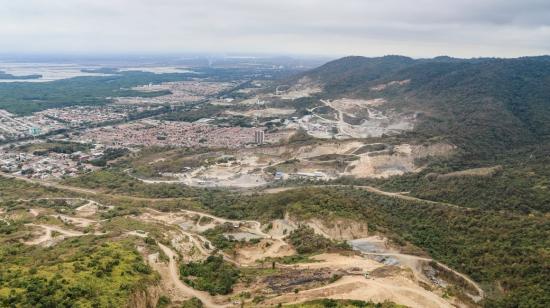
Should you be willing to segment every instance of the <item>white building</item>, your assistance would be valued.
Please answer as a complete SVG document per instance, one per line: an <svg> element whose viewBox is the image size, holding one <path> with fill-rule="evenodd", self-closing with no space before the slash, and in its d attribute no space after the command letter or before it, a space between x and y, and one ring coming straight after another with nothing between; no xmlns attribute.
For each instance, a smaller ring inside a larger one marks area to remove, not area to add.
<svg viewBox="0 0 550 308"><path fill-rule="evenodd" d="M256 130L258 131L255 131L255 138L254 140L256 144L261 145L264 143L265 139L265 135L264 131L260 130Z"/></svg>

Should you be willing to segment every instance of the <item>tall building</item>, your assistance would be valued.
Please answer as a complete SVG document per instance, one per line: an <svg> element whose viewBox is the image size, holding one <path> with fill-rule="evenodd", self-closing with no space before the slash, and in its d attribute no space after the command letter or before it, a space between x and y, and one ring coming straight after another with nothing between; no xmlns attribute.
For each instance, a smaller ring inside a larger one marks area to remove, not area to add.
<svg viewBox="0 0 550 308"><path fill-rule="evenodd" d="M256 144L260 145L264 143L265 135L263 130L258 130L256 131L255 132L255 139L254 139Z"/></svg>
<svg viewBox="0 0 550 308"><path fill-rule="evenodd" d="M42 130L38 127L37 127L34 126L29 128L29 134L33 136L35 136L40 135L41 131Z"/></svg>

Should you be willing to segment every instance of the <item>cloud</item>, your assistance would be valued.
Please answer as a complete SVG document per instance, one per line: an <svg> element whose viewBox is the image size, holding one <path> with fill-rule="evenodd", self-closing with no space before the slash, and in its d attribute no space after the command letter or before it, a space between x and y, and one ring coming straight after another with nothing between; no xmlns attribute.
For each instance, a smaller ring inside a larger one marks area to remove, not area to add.
<svg viewBox="0 0 550 308"><path fill-rule="evenodd" d="M59 52L100 53L127 52L137 53L212 52L248 52L337 55L358 54L366 55L399 54L421 57L445 54L464 57L485 56L514 56L550 53L550 1L542 0L438 0L338 0L280 0L276 1L256 0L26 0L20 1L0 0L0 52Z"/></svg>

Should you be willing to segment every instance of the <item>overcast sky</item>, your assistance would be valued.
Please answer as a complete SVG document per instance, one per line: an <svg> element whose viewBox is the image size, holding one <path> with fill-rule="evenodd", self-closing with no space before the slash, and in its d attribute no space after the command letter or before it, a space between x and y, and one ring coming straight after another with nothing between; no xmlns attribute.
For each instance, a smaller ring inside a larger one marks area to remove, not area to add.
<svg viewBox="0 0 550 308"><path fill-rule="evenodd" d="M338 55L358 55L375 56L389 54L399 54L417 57L444 55L463 57L492 56L509 57L528 55L550 54L550 0L275 0L271 1L257 0L0 0L0 53L128 53L233 52Z"/></svg>

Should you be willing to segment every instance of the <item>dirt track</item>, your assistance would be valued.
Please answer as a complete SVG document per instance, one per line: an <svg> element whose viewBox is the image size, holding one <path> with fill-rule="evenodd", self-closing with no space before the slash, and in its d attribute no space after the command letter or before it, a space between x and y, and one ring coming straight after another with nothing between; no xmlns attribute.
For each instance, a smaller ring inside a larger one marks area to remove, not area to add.
<svg viewBox="0 0 550 308"><path fill-rule="evenodd" d="M79 193L90 194L97 194L98 192L94 190L92 190L81 188L71 186L67 186L56 183L50 182L41 181L27 178L28 177L20 176L16 176L11 174L3 173L5 172L0 172L0 176L7 178L18 179L24 181L28 183L41 185L42 186L56 188L62 190L66 190Z"/></svg>
<svg viewBox="0 0 550 308"><path fill-rule="evenodd" d="M89 189L82 188L73 186L65 185L53 182L42 181L28 178L23 176L17 176L10 174L5 173L0 171L0 176L7 178L16 179L24 181L33 184L54 188L61 190L84 194L98 195L115 196L137 201L150 201L152 202L159 201L180 200L185 198L152 198L138 197L126 195L115 195L103 192L99 190Z"/></svg>
<svg viewBox="0 0 550 308"><path fill-rule="evenodd" d="M334 285L330 285L326 287L304 291L305 296L295 299L289 294L283 296L286 300L298 302L316 298L314 294L320 294L335 298L353 298L360 299L364 297L368 297L368 299L376 299L382 295L377 293L368 295L362 291L346 286L343 291L334 292L337 288L341 288L344 283ZM207 307L227 307L224 305L216 304L211 297L203 292L197 291L182 283L179 279L179 275L176 262L174 259L175 253L169 248L161 244L158 244L163 251L170 259L169 267L170 271L170 281L180 290L184 291L191 296L195 296L203 301ZM183 210L182 213L207 217L219 223L230 223L242 225L243 230L259 235L264 238L271 238L271 236L263 232L261 228L261 223L254 221L239 221L226 219L208 214L189 210ZM43 244L53 240L52 235L52 231L56 231L67 237L84 235L82 232L67 230L54 226L38 225L30 225L42 228L46 230L45 234L36 239L25 243L34 245L39 244ZM383 191L371 186L353 186L377 194L412 201L429 203L448 206L457 207L456 205L425 200L405 195L401 193L389 192ZM29 182L71 191L97 194L99 192L51 183L46 183L39 181L22 178ZM210 251L204 247L205 239L199 235L192 233L186 232L182 230L183 234L187 235L195 246L200 250L203 255L208 255ZM399 295L399 291L389 289L392 283L379 285L369 280L367 284L368 288L377 288L388 293L390 297ZM474 299L480 300L484 294L482 289L474 282L464 275L455 271L440 263L437 263L442 267L454 273L469 282L478 291L480 296ZM371 253L375 255L386 255L425 261L432 261L432 259L394 253ZM304 187L286 187L282 188L268 189L260 191L260 193L275 193L295 189L299 189ZM433 306L431 300L421 305L412 301L411 306L424 307L428 307ZM350 187L345 185L328 185L326 186L310 186L313 187ZM407 303L407 300L400 297L394 297L401 303ZM161 216L168 214L150 209L153 212ZM404 287L403 292L415 293ZM228 261L234 263L236 262L228 257ZM440 299L437 295L430 293L430 296L434 296ZM165 199L152 199L155 200L167 200ZM164 222L170 224L169 220ZM350 294L355 296L349 297Z"/></svg>
<svg viewBox="0 0 550 308"><path fill-rule="evenodd" d="M159 247L169 259L168 270L169 275L167 277L163 277L163 279L168 280L178 291L191 297L195 297L201 300L205 307L210 307L214 308L223 307L228 307L231 305L225 304L219 304L214 301L213 297L206 292L196 290L188 286L182 282L179 278L179 270L176 261L177 256L171 249L164 245L158 242Z"/></svg>
<svg viewBox="0 0 550 308"><path fill-rule="evenodd" d="M404 200L434 204L447 206L456 208L467 209L467 208L453 204L442 202L435 201L409 196L402 192L387 192L371 186L361 186L339 185L311 185L309 186L283 187L264 189L256 192L267 194L273 194L277 193L296 189L311 188L337 187L351 187L361 189L377 194L381 195L400 199Z"/></svg>
<svg viewBox="0 0 550 308"><path fill-rule="evenodd" d="M411 255L398 253L368 253L364 252L361 254L366 255L391 256L407 260L423 261L430 262L435 262L441 267L448 271L449 271L465 280L478 292L479 296L473 296L473 300L477 301L481 300L484 296L484 291L480 288L478 284L465 275L457 271L450 268L444 264L437 261L431 258L428 258Z"/></svg>
<svg viewBox="0 0 550 308"><path fill-rule="evenodd" d="M36 239L25 242L25 244L30 245L40 245L48 243L50 241L54 240L54 237L52 235L52 230L61 234L65 237L73 237L86 235L83 233L78 231L62 229L62 228L56 226L37 224L26 224L27 226L38 227L44 229L45 233Z"/></svg>
<svg viewBox="0 0 550 308"><path fill-rule="evenodd" d="M334 283L318 288L301 291L296 294L285 294L268 301L267 304L275 305L279 303L294 304L320 298L347 299L353 298L353 299L379 302L383 302L387 300L411 307L425 308L454 307L437 295L421 288L405 280L388 279L384 278L374 280L365 278L362 276L347 276L342 278Z"/></svg>

